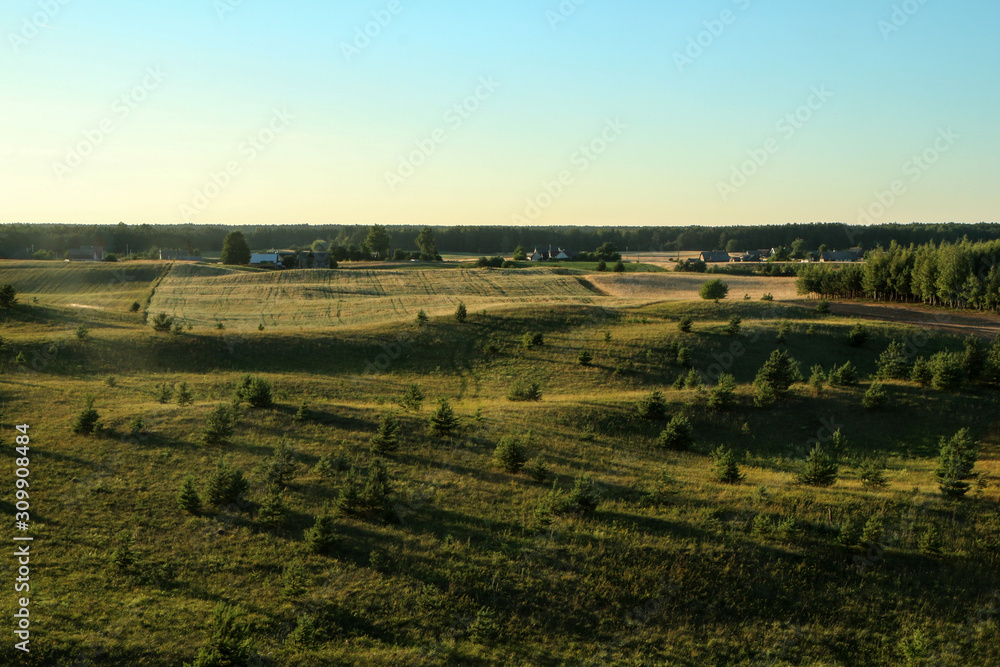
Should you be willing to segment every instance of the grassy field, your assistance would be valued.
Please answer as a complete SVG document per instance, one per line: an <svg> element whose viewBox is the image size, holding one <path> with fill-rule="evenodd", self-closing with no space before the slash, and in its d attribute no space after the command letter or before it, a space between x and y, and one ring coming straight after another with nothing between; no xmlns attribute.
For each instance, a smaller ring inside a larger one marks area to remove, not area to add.
<svg viewBox="0 0 1000 667"><path fill-rule="evenodd" d="M1000 395L981 383L944 393L906 381L887 382L890 405L879 411L860 406L879 354L894 339L913 342L921 355L962 348L962 340L905 323L866 321L870 337L861 348L845 343L858 317L819 314L795 305L760 302L758 293L786 294L781 279L732 279L731 301L700 302L692 275L566 275L550 270L347 270L272 273L149 263L114 266L0 264L0 281L18 285L22 305L2 314L2 433L12 443L15 424L31 424L32 655L26 660L7 643L0 648L0 663L48 665L178 665L219 640L212 612L219 602L241 606L253 665L1000 665L1000 488ZM853 361L862 379L853 386L816 389L799 383L773 408L754 408L750 382L775 349L786 349L803 370ZM389 412L402 421L400 449L385 456L391 492L383 510L365 516L337 511L338 494L375 459L368 442ZM978 482L963 501L944 500L933 477L938 441L965 426L982 442ZM273 383L275 406L256 409L242 403L231 443L209 446L201 440L208 414L231 397L246 372ZM242 469L251 484L242 501L190 514L176 500L186 475L194 475L203 498L207 479L221 458ZM795 477L810 446L838 427L844 436L839 481L829 489L798 485ZM664 393L668 416L685 415L693 424L694 444L680 453L656 446L665 423L640 418L635 405L655 389ZM498 469L492 451L505 435L523 439L531 457L543 455L551 473L543 483ZM282 445L291 448L296 467L281 496L287 509L278 523L264 520L269 465ZM601 501L591 516L544 511L553 485L567 493L582 474L591 478ZM707 408L707 388L672 388L693 369L708 379L728 370L737 380L737 405L722 412ZM711 481L709 453L721 444L734 449L746 480L735 486ZM304 537L319 515L334 515L335 543L326 555L308 551ZM179 335L154 332L131 302L195 325ZM858 468L871 455L886 459L889 486L875 491L862 487ZM455 409L461 425L450 437L435 435L427 420L442 397ZM837 541L845 523L873 518L883 534L850 547ZM90 394L101 417L101 433L86 437L70 430ZM517 382L539 384L540 402L510 402L507 391ZM159 401L162 385L192 388L193 404ZM114 554L131 538L136 563L119 568ZM400 405L411 383L426 396L420 409ZM723 331L732 314L744 318L740 336ZM468 321L459 324L452 315L459 299L469 307ZM689 349L689 364L676 362L674 344ZM3 494L0 511L13 517L11 493ZM695 318L691 334L676 327L683 316ZM543 345L524 346L528 332L542 334ZM424 327L412 321L420 308L432 316ZM593 355L590 367L577 363L583 348ZM333 463L328 474L315 469L322 457ZM1 467L13 479L14 454ZM13 558L0 565L12 577Z"/></svg>

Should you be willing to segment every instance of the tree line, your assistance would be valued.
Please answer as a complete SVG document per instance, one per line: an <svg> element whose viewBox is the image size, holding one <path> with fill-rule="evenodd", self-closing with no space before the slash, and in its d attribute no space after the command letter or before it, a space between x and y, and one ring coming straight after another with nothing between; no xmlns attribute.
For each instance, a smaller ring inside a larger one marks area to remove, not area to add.
<svg viewBox="0 0 1000 667"><path fill-rule="evenodd" d="M507 254L517 247L546 249L560 247L576 251L592 250L606 243L631 252L652 252L722 250L738 251L754 249L786 247L842 249L858 246L868 249L897 242L903 245L955 243L967 237L972 243L1000 238L1000 223L959 224L892 224L868 227L835 223L711 227L689 226L624 227L593 227L431 226L440 251L482 255ZM219 252L230 231L242 231L253 251L316 249L317 240L327 247L362 247L372 228L365 225L305 225L299 224L256 226L186 225L130 225L123 223L103 225L42 224L0 224L0 258L25 259L40 251L60 258L67 250L96 244L117 255L143 253L162 248ZM418 238L424 228L420 226L385 225L385 232L393 238L393 249L419 250Z"/></svg>
<svg viewBox="0 0 1000 667"><path fill-rule="evenodd" d="M895 242L868 252L864 264L833 267L812 265L800 267L797 282L799 294L815 293L827 297L867 297L882 301L911 302L981 310L997 310L1000 306L1000 239L977 243L964 238L961 242L904 246Z"/></svg>

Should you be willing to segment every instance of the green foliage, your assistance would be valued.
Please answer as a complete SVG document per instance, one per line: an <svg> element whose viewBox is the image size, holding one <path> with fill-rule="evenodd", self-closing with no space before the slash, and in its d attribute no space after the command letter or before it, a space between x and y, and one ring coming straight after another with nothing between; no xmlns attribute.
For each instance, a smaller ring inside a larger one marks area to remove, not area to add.
<svg viewBox="0 0 1000 667"><path fill-rule="evenodd" d="M979 443L974 442L967 428L962 428L950 439L941 438L939 445L939 455L935 475L942 494L951 498L959 498L964 496L971 487L967 480L972 479L972 472L976 464L979 453Z"/></svg>
<svg viewBox="0 0 1000 667"><path fill-rule="evenodd" d="M850 517L841 524L837 540L839 544L846 547L855 546L861 542L863 533L863 528L859 521L852 517Z"/></svg>
<svg viewBox="0 0 1000 667"><path fill-rule="evenodd" d="M387 469L384 461L380 458L376 458L369 465L365 481L358 494L359 507L364 512L371 514L385 513L388 509L391 493L391 486Z"/></svg>
<svg viewBox="0 0 1000 667"><path fill-rule="evenodd" d="M856 383L858 379L858 374L853 362L848 361L841 366L832 368L828 377L828 381L831 386L850 386Z"/></svg>
<svg viewBox="0 0 1000 667"><path fill-rule="evenodd" d="M888 486L885 463L880 460L868 459L862 463L859 469L859 478L861 479L863 487L870 490L877 490L882 489Z"/></svg>
<svg viewBox="0 0 1000 667"><path fill-rule="evenodd" d="M618 260L613 268L613 273L622 273L626 272L625 266L621 260Z"/></svg>
<svg viewBox="0 0 1000 667"><path fill-rule="evenodd" d="M905 355L903 346L894 339L887 348L879 357L877 364L878 365L877 376L880 379L887 380L896 379L903 380L908 378L910 374L910 365Z"/></svg>
<svg viewBox="0 0 1000 667"><path fill-rule="evenodd" d="M9 309L17 305L18 301L16 288L11 284L0 285L0 308Z"/></svg>
<svg viewBox="0 0 1000 667"><path fill-rule="evenodd" d="M723 411L731 409L735 404L735 398L736 382L733 375L726 373L720 376L717 385L709 392L708 401L708 407L714 410Z"/></svg>
<svg viewBox="0 0 1000 667"><path fill-rule="evenodd" d="M598 272L606 272L607 270L607 266L606 261L602 260L597 263L595 270Z"/></svg>
<svg viewBox="0 0 1000 667"><path fill-rule="evenodd" d="M1000 335L997 335L992 342L986 354L983 374L986 381L996 384L1000 383Z"/></svg>
<svg viewBox="0 0 1000 667"><path fill-rule="evenodd" d="M525 248L520 245L514 250L513 257L513 261L527 261L528 257Z"/></svg>
<svg viewBox="0 0 1000 667"><path fill-rule="evenodd" d="M801 375L798 369L798 363L783 350L775 350L758 372L755 381L756 385L766 384L770 386L776 396L781 397L787 392L793 383L801 380Z"/></svg>
<svg viewBox="0 0 1000 667"><path fill-rule="evenodd" d="M694 321L694 318L690 316L683 316L678 322L678 329L683 333L690 333L692 329Z"/></svg>
<svg viewBox="0 0 1000 667"><path fill-rule="evenodd" d="M159 403L164 404L169 403L172 399L174 392L173 386L166 382L156 385L157 393L158 391L156 398Z"/></svg>
<svg viewBox="0 0 1000 667"><path fill-rule="evenodd" d="M544 345L544 335L539 332L526 332L522 338L522 346L526 349L532 349L535 347L539 347Z"/></svg>
<svg viewBox="0 0 1000 667"><path fill-rule="evenodd" d="M941 535L939 530L936 524L931 523L924 527L918 534L917 542L919 547L922 552L932 555L937 555L941 553L942 546Z"/></svg>
<svg viewBox="0 0 1000 667"><path fill-rule="evenodd" d="M717 302L727 297L729 292L729 286L721 279L716 279L711 281L704 283L700 289L699 294L702 299L709 300Z"/></svg>
<svg viewBox="0 0 1000 667"><path fill-rule="evenodd" d="M85 396L85 408L77 416L72 426L73 433L84 435L92 435L98 430L100 421L100 415L93 407L95 398L91 395Z"/></svg>
<svg viewBox="0 0 1000 667"><path fill-rule="evenodd" d="M370 448L373 453L380 456L397 451L399 444L399 437L401 425L398 419L395 415L390 413L383 416L383 418L376 432L372 437L370 441Z"/></svg>
<svg viewBox="0 0 1000 667"><path fill-rule="evenodd" d="M89 329L85 325L81 324L77 328L75 332L76 338L81 341L86 341L89 336Z"/></svg>
<svg viewBox="0 0 1000 667"><path fill-rule="evenodd" d="M392 239L383 225L376 224L371 227L365 240L364 244L371 252L376 259L383 260L389 259L390 255L389 251L391 247Z"/></svg>
<svg viewBox="0 0 1000 667"><path fill-rule="evenodd" d="M931 374L931 387L939 391L955 391L962 387L965 377L962 356L955 353L945 352L940 352L933 355L929 363Z"/></svg>
<svg viewBox="0 0 1000 667"><path fill-rule="evenodd" d="M733 315L724 329L724 334L731 336L736 336L740 334L741 330L742 318L737 315Z"/></svg>
<svg viewBox="0 0 1000 667"><path fill-rule="evenodd" d="M637 407L639 416L644 419L654 421L661 421L667 418L667 406L662 394L659 390L655 390L641 400Z"/></svg>
<svg viewBox="0 0 1000 667"><path fill-rule="evenodd" d="M773 302L774 298L772 294L770 293L765 293L761 298L760 300L764 302Z"/></svg>
<svg viewBox="0 0 1000 667"><path fill-rule="evenodd" d="M798 475L798 479L801 484L820 487L829 487L836 483L839 471L839 467L835 460L824 450L820 444L816 444L807 457L803 466Z"/></svg>
<svg viewBox="0 0 1000 667"><path fill-rule="evenodd" d="M827 380L827 374L821 365L817 364L811 368L811 373L809 383L816 391L818 394Z"/></svg>
<svg viewBox="0 0 1000 667"><path fill-rule="evenodd" d="M493 458L497 466L507 473L514 474L520 473L527 461L527 447L520 439L512 436L504 436L498 443L493 454Z"/></svg>
<svg viewBox="0 0 1000 667"><path fill-rule="evenodd" d="M118 537L118 545L111 555L111 561L115 569L118 574L125 574L131 571L138 559L133 547L134 542L132 536L126 532L122 532Z"/></svg>
<svg viewBox="0 0 1000 667"><path fill-rule="evenodd" d="M924 357L918 357L914 363L910 375L910 380L923 386L930 386L933 376L933 372L929 363Z"/></svg>
<svg viewBox="0 0 1000 667"><path fill-rule="evenodd" d="M459 302L455 312L455 318L457 322L462 323L466 322L467 318L467 309L464 303Z"/></svg>
<svg viewBox="0 0 1000 667"><path fill-rule="evenodd" d="M823 299L816 303L815 311L820 314L830 314L830 305L829 301Z"/></svg>
<svg viewBox="0 0 1000 667"><path fill-rule="evenodd" d="M170 331L175 319L162 312L154 316L151 323L155 331L165 333Z"/></svg>
<svg viewBox="0 0 1000 667"><path fill-rule="evenodd" d="M240 468L232 465L223 459L219 461L216 468L206 481L206 495L208 503L215 507L220 507L238 504L249 489L249 484Z"/></svg>
<svg viewBox="0 0 1000 667"><path fill-rule="evenodd" d="M778 399L778 395L773 386L768 381L758 381L753 384L754 390L754 405L759 408L768 408L774 405Z"/></svg>
<svg viewBox="0 0 1000 667"><path fill-rule="evenodd" d="M311 413L309 409L307 400L303 399L293 417L293 420L298 423L303 423L311 419Z"/></svg>
<svg viewBox="0 0 1000 667"><path fill-rule="evenodd" d="M213 446L220 446L228 444L232 436L235 432L236 420L236 416L234 411L230 406L222 404L216 407L209 415L206 422L206 427L203 436L203 441L206 445Z"/></svg>
<svg viewBox="0 0 1000 667"><path fill-rule="evenodd" d="M284 500L281 487L274 485L268 487L267 494L261 503L257 511L257 520L261 525L273 528L278 528L284 525L288 512L288 508Z"/></svg>
<svg viewBox="0 0 1000 667"><path fill-rule="evenodd" d="M415 412L420 410L425 397L420 387L416 384L409 384L404 391L400 404L404 407Z"/></svg>
<svg viewBox="0 0 1000 667"><path fill-rule="evenodd" d="M202 507L201 499L195 486L195 479L192 475L188 475L185 479L178 497L178 504L181 509L192 514L198 514Z"/></svg>
<svg viewBox="0 0 1000 667"><path fill-rule="evenodd" d="M130 307L130 312L139 312L141 309L141 304L137 301L133 301L133 302Z"/></svg>
<svg viewBox="0 0 1000 667"><path fill-rule="evenodd" d="M257 376L244 375L235 391L234 398L241 402L245 402L253 408L267 408L273 406L272 385L268 380Z"/></svg>
<svg viewBox="0 0 1000 667"><path fill-rule="evenodd" d="M984 374L986 358L986 353L982 346L981 340L977 336L971 335L965 338L963 342L964 348L961 359L964 373L970 382L974 381Z"/></svg>
<svg viewBox="0 0 1000 667"><path fill-rule="evenodd" d="M328 454L325 454L320 457L313 469L313 472L321 477L332 477L335 471L332 457Z"/></svg>
<svg viewBox="0 0 1000 667"><path fill-rule="evenodd" d="M277 450L263 465L263 478L267 486L283 489L292 481L300 465L295 457L295 453L289 446L282 444Z"/></svg>
<svg viewBox="0 0 1000 667"><path fill-rule="evenodd" d="M228 233L224 241L220 259L222 264L227 265L246 265L250 263L251 257L251 252L245 237L241 231L233 231Z"/></svg>
<svg viewBox="0 0 1000 667"><path fill-rule="evenodd" d="M694 444L693 437L693 428L689 420L685 417L677 415L673 417L668 423L666 427L660 434L658 438L658 444L660 448L675 451L686 451Z"/></svg>
<svg viewBox="0 0 1000 667"><path fill-rule="evenodd" d="M688 389L698 389L701 385L701 374L695 369L691 369L685 377L684 387Z"/></svg>
<svg viewBox="0 0 1000 667"><path fill-rule="evenodd" d="M481 644L491 644L495 642L500 638L501 630L496 614L493 610L485 608L480 608L469 627L468 632L469 639L474 642Z"/></svg>
<svg viewBox="0 0 1000 667"><path fill-rule="evenodd" d="M530 461L525 468L525 471L532 480L538 483L544 483L549 477L551 472L543 456L539 455Z"/></svg>
<svg viewBox="0 0 1000 667"><path fill-rule="evenodd" d="M577 359L578 363L582 366L587 367L591 365L593 360L593 355L589 350L585 349L581 349L578 355Z"/></svg>
<svg viewBox="0 0 1000 667"><path fill-rule="evenodd" d="M439 437L446 437L451 435L453 431L458 428L459 421L447 399L441 398L437 409L430 418L430 426L433 432Z"/></svg>
<svg viewBox="0 0 1000 667"><path fill-rule="evenodd" d="M873 514L866 522L862 530L860 541L863 544L872 544L879 543L882 538L884 530L882 517Z"/></svg>
<svg viewBox="0 0 1000 667"><path fill-rule="evenodd" d="M731 450L721 445L711 453L712 465L712 479L718 482L728 484L737 484L743 481L745 476L740 470L735 456Z"/></svg>
<svg viewBox="0 0 1000 667"><path fill-rule="evenodd" d="M429 318L425 311L422 309L420 309L415 319L418 326L424 326L429 320Z"/></svg>
<svg viewBox="0 0 1000 667"><path fill-rule="evenodd" d="M530 383L519 380L509 387L507 395L508 400L514 402L534 402L541 401L542 397L542 393L538 383Z"/></svg>
<svg viewBox="0 0 1000 667"><path fill-rule="evenodd" d="M177 388L176 397L178 405L185 406L193 404L194 398L186 382L180 382Z"/></svg>
<svg viewBox="0 0 1000 667"><path fill-rule="evenodd" d="M848 343L854 347L862 347L868 339L868 332L865 326L859 323L857 323L848 334Z"/></svg>
<svg viewBox="0 0 1000 667"><path fill-rule="evenodd" d="M865 409L876 410L884 408L888 401L888 396L882 383L874 380L866 391L862 400L862 404Z"/></svg>

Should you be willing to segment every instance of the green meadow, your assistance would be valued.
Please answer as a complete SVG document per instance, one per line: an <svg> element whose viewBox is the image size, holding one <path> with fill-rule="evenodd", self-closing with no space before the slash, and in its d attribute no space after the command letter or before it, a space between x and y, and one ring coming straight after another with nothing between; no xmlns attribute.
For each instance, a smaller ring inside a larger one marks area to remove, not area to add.
<svg viewBox="0 0 1000 667"><path fill-rule="evenodd" d="M1000 665L1000 529L998 475L1000 393L975 377L945 391L904 379L884 380L885 404L863 407L881 354L895 339L921 357L964 350L963 339L909 326L822 314L798 300L759 301L785 279L745 278L720 304L699 299L691 276L593 274L590 267L444 270L413 267L266 272L156 262L89 265L48 262L4 262L0 282L16 285L19 305L0 312L1 427L7 450L1 512L12 519L16 424L30 424L32 654L26 659L7 641L0 648L3 664L72 665L866 665ZM947 499L935 479L939 444L965 427L981 447L966 497ZM796 361L802 377L771 405L757 407L754 377L777 349ZM817 442L833 454L839 467L836 483L821 488L800 483L798 475ZM247 487L229 501L211 504L209 491L220 462L242 471ZM744 479L733 485L714 480L712 455L720 446L730 449ZM206 444L206 423L221 405L236 419L227 442ZM234 400L247 374L270 385L271 405ZM856 382L809 384L815 365L827 372L850 362L858 373ZM676 416L691 425L691 443L664 447L660 436ZM513 473L494 456L499 444L516 442L526 465ZM723 373L736 381L731 406L713 408L712 393ZM458 420L448 434L431 427L442 399ZM391 447L372 447L388 415L399 424ZM196 511L181 508L178 497L189 477L202 503ZM90 400L100 419L90 434L73 432ZM873 460L884 466L885 485L865 485L862 473ZM333 531L323 548L316 548L316 525L326 521ZM640 413L654 391L662 397L662 414ZM150 326L160 312L175 319L169 332ZM859 347L847 342L858 323L868 336ZM536 400L511 400L528 387ZM742 319L739 332L726 329L734 315Z"/></svg>

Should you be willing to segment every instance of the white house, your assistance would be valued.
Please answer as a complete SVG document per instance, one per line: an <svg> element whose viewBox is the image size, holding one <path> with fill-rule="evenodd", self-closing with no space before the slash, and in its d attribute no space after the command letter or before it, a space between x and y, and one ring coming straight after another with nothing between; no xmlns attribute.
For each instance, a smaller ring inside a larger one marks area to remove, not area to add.
<svg viewBox="0 0 1000 667"><path fill-rule="evenodd" d="M251 255L250 265L254 266L265 267L270 266L277 267L282 266L282 260L280 255L276 253L270 253L256 254L257 253Z"/></svg>

